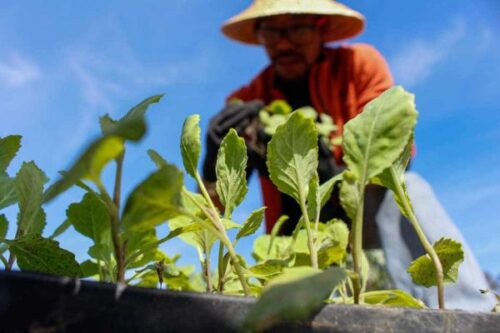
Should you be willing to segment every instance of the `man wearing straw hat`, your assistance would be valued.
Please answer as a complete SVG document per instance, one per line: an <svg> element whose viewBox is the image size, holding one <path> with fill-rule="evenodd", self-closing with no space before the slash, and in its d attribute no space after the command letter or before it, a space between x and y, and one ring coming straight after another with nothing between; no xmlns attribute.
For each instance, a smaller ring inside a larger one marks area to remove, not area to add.
<svg viewBox="0 0 500 333"><path fill-rule="evenodd" d="M275 100L284 99L295 109L310 105L318 112L331 115L337 127L337 133L341 134L343 125L363 110L364 105L393 85L393 81L385 61L373 47L365 44L328 48L323 44L350 38L363 31L365 19L361 14L345 6L331 0L255 0L246 10L225 22L222 28L223 33L230 38L243 43L264 46L271 63L247 85L229 95L228 100L237 99L245 103L236 105L229 103L211 122L207 138L207 154L204 165L204 177L209 186L215 182L215 166L216 153L220 142L230 128L235 128L239 134L246 137L249 148L249 170L258 169L266 209L266 229L268 233L280 215L289 215L289 219L282 229L285 234L291 233L300 216L300 211L293 199L279 192L269 179L264 154L257 152L255 141L266 141L252 126L260 109ZM332 149L321 146L319 174L322 183L341 171L342 152L339 147ZM373 229L375 223L367 223L365 245L369 247L379 247L378 235ZM344 217L342 207L335 201L323 210L323 218ZM373 192L375 202L382 199L383 191Z"/></svg>
<svg viewBox="0 0 500 333"><path fill-rule="evenodd" d="M215 199L215 162L218 148L222 139L231 128L235 128L240 135L245 137L248 147L249 175L252 169L258 169L266 211L266 233L270 231L280 215L287 215L291 218L282 228L282 233L291 234L300 216L300 212L294 200L279 192L270 181L262 148L269 139L256 128L258 111L275 100L285 99L293 109L309 106L332 117L340 134L345 123L360 113L367 103L393 85L393 81L385 60L373 47L366 44L357 44L332 48L326 47L325 43L343 40L357 35L364 29L365 19L361 14L335 1L329 0L254 0L249 7L223 24L222 31L227 37L243 43L263 46L271 63L247 84L229 95L226 106L211 120L207 135L207 152L203 167L203 176L209 190ZM395 287L408 291L435 307L434 291L414 285L405 271L412 259L424 253L418 242L400 214L391 194L379 188L373 188L367 194L363 240L365 248L382 248L384 253L388 253L386 266ZM412 172L406 175L408 192L413 201L415 211L430 242L444 235L460 241L466 254L464 263L457 284L447 287L447 305L451 308L474 310L488 310L492 304L493 297L484 298L477 292L477 288L487 288L487 282L465 241L436 198L430 186L420 177ZM321 183L342 170L342 150L320 145L320 159L318 169ZM347 220L334 194L331 203L322 210L322 220L338 217ZM233 99L238 99L242 103L229 103Z"/></svg>

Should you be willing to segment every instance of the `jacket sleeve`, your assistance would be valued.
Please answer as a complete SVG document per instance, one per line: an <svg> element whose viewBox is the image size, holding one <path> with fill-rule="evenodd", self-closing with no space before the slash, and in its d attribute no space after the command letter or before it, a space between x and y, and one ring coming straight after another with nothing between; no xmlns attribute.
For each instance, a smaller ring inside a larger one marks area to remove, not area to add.
<svg viewBox="0 0 500 333"><path fill-rule="evenodd" d="M353 76L355 83L357 99L357 113L361 112L363 108L368 102L377 97L386 90L393 86L393 79L386 62L382 55L372 46L365 44L356 44L352 46L354 51L353 58Z"/></svg>

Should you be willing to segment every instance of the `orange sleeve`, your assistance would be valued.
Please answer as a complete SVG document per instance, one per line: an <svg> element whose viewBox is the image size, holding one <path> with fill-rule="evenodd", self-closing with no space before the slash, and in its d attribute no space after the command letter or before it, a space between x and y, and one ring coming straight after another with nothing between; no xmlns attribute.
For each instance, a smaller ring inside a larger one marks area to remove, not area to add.
<svg viewBox="0 0 500 333"><path fill-rule="evenodd" d="M373 47L367 44L356 44L352 46L354 52L353 57L353 77L355 82L357 101L357 113L361 112L363 108L368 102L377 97L386 90L393 86L394 82L388 66L382 55Z"/></svg>

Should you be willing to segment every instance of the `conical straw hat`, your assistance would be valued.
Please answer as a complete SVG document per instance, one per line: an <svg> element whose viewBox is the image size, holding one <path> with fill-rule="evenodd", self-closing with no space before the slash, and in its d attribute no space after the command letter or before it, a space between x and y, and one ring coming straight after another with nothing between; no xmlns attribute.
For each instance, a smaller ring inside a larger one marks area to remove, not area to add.
<svg viewBox="0 0 500 333"><path fill-rule="evenodd" d="M242 12L226 21L222 27L222 32L230 38L244 43L253 44L259 44L255 34L255 23L257 19L274 15L289 14L304 14L323 15L329 19L323 36L324 42L328 42L340 40L352 37L360 33L364 27L365 20L363 15L335 1L329 0L254 0L252 4Z"/></svg>

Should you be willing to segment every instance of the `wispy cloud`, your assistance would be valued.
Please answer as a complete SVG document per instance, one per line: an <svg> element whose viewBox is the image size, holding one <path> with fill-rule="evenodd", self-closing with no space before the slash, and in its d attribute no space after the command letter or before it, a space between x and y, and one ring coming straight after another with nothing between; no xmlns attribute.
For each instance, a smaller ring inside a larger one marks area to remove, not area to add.
<svg viewBox="0 0 500 333"><path fill-rule="evenodd" d="M41 75L41 71L37 65L26 57L14 51L13 51L4 59L0 59L0 85L3 85L11 87L18 87L26 84L38 79Z"/></svg>
<svg viewBox="0 0 500 333"><path fill-rule="evenodd" d="M443 61L451 53L454 46L465 36L466 28L466 24L464 20L456 19L451 26L444 30L434 38L426 40L422 39L416 39L410 42L394 56L390 60L392 70L397 81L398 82L407 86L414 86L426 80L431 74L436 65ZM485 34L485 38L489 37Z"/></svg>

